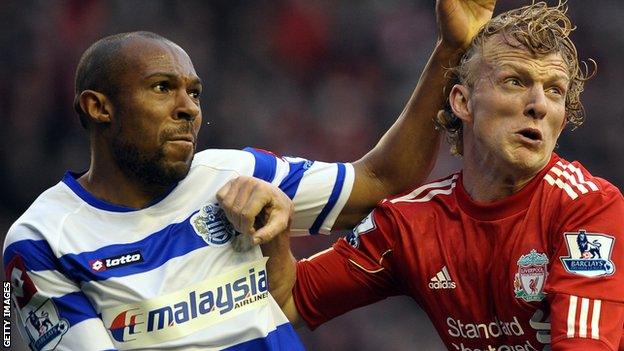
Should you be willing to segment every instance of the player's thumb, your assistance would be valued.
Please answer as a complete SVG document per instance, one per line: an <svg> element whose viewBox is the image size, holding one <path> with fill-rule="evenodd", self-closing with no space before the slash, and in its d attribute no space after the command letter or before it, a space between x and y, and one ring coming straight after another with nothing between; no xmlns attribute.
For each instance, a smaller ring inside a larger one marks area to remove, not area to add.
<svg viewBox="0 0 624 351"><path fill-rule="evenodd" d="M290 229L290 213L287 211L268 211L268 217L263 226L257 230L253 236L252 235L254 244L261 244L266 243L270 241L278 235L282 234Z"/></svg>

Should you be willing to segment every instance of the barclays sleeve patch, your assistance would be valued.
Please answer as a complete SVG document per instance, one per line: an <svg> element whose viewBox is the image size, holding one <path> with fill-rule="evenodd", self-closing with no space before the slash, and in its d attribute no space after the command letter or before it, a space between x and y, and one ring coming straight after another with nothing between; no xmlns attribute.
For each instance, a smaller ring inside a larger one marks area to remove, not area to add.
<svg viewBox="0 0 624 351"><path fill-rule="evenodd" d="M577 232L566 232L563 234L569 255L560 257L564 268L570 273L592 278L612 275L615 270L615 265L611 259L612 252L615 241L615 237L601 233L592 233L582 229Z"/></svg>

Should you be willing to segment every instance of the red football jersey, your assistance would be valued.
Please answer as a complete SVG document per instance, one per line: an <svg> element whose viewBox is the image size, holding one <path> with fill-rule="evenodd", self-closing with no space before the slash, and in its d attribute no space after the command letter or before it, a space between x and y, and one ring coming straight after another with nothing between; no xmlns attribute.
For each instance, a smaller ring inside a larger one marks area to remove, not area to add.
<svg viewBox="0 0 624 351"><path fill-rule="evenodd" d="M591 175L577 162L570 163L554 154L548 165L518 193L497 202L484 204L473 201L462 187L462 173L423 186L406 195L383 201L347 238L338 240L331 249L298 263L296 284L293 290L298 311L311 328L347 311L393 295L411 295L429 316L446 346L451 350L549 350L624 350L620 342L624 324L624 199L618 189L606 181Z"/></svg>

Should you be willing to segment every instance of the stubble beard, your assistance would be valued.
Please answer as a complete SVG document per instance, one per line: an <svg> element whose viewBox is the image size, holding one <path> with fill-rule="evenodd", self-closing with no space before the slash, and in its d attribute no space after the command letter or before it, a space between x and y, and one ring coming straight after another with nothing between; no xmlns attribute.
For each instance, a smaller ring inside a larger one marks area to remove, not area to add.
<svg viewBox="0 0 624 351"><path fill-rule="evenodd" d="M114 139L112 145L113 154L119 167L128 177L136 179L142 184L149 186L156 186L169 187L174 185L185 178L189 172L191 159L187 165L183 168L169 167L165 164L165 156L161 147L155 152L140 151L137 146L126 141L118 134Z"/></svg>

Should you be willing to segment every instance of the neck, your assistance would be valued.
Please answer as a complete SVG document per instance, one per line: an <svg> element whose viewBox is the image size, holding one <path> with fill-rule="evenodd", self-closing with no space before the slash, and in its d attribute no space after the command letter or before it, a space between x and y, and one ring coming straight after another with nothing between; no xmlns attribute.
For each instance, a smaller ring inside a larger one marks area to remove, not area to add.
<svg viewBox="0 0 624 351"><path fill-rule="evenodd" d="M506 175L495 174L494 172L472 167L465 166L463 169L463 186L472 199L478 202L488 203L503 199L519 191L533 179L534 175L520 178L510 174Z"/></svg>
<svg viewBox="0 0 624 351"><path fill-rule="evenodd" d="M482 159L476 160L469 156L464 158L463 171L463 186L472 199L478 202L487 203L503 199L516 193L522 189L539 173L540 169L536 170L520 170L510 165L502 165L493 160Z"/></svg>
<svg viewBox="0 0 624 351"><path fill-rule="evenodd" d="M116 205L139 209L145 207L168 190L170 186L142 184L137 178L123 172L119 167L110 153L97 153L91 150L91 163L88 171L77 180L80 185L94 196L100 199Z"/></svg>

